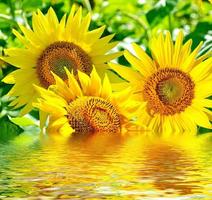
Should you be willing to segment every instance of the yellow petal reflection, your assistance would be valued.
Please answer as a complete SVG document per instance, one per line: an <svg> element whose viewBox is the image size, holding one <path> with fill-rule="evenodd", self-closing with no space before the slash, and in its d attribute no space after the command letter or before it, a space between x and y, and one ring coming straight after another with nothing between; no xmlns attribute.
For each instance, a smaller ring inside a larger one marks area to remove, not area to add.
<svg viewBox="0 0 212 200"><path fill-rule="evenodd" d="M212 134L207 134L196 137L187 135L165 138L148 137L144 134L126 136L108 133L83 136L74 136L69 139L62 138L59 140L53 137L44 139L40 142L27 144L23 144L30 140L24 140L23 136L4 148L0 144L0 152L4 152L0 156L0 176L2 177L0 183L0 198L3 196L11 196L15 194L17 198L22 198L31 199L35 198L45 199L46 196L56 199L134 199L189 199L202 199L210 200L212 195Z"/></svg>

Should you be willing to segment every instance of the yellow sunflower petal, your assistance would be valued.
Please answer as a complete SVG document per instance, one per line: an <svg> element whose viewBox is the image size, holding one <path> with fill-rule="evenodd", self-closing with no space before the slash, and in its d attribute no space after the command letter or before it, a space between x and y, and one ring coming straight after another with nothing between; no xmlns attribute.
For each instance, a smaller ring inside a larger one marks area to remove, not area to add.
<svg viewBox="0 0 212 200"><path fill-rule="evenodd" d="M123 81L119 83L112 83L112 87L113 91L117 91L115 92L120 91L124 90L124 89L129 87L129 83L125 81Z"/></svg>
<svg viewBox="0 0 212 200"><path fill-rule="evenodd" d="M97 71L100 77L104 77L105 76L105 72L108 76L109 78L110 76L110 81L114 83L119 83L124 81L123 78L122 79L119 75L118 76L116 72L113 71L115 70L110 69L109 65L107 64L98 64L100 65L95 65Z"/></svg>
<svg viewBox="0 0 212 200"><path fill-rule="evenodd" d="M38 10L36 14L34 11L33 16L32 22L34 33L34 35L36 35L38 39L38 40L42 41L43 37L39 37L41 33L44 36L46 37L44 38L48 40L43 42L46 42L51 38L47 36L49 36L51 32L51 28L50 24L49 24L47 19L42 13L38 8Z"/></svg>
<svg viewBox="0 0 212 200"><path fill-rule="evenodd" d="M150 47L153 58L152 60L143 53L138 46L134 45L136 50L137 58L128 52L125 52L125 56L129 63L139 71L135 71L133 68L117 65L119 64L109 64L112 69L120 75L123 79L127 80L132 87L135 94L133 98L141 102L147 102L147 104L143 110L143 119L139 116L139 121L151 129L157 134L167 136L171 134L188 132L192 134L197 134L197 126L211 127L209 124L208 111L206 111L204 107L211 106L211 101L203 99L212 95L211 84L212 86L211 64L211 60L205 55L200 58L196 58L201 46L201 42L198 46L192 53L191 50L192 40L187 41L183 46L183 34L180 32L175 43L172 42L170 33L168 32L165 38L162 33L158 37L151 40ZM152 62L153 64L152 70L146 71L141 65L147 65ZM174 97L175 95L179 95L179 99ZM176 93L171 89L176 88ZM200 120L198 120L198 115L200 115ZM182 93L178 92L182 89ZM125 104L120 103L121 106Z"/></svg>
<svg viewBox="0 0 212 200"><path fill-rule="evenodd" d="M91 76L90 80L91 80L90 90L92 90L92 95L95 96L99 96L101 91L101 80L98 74L97 73L96 69L94 68L96 67L94 67L91 73L90 78Z"/></svg>
<svg viewBox="0 0 212 200"><path fill-rule="evenodd" d="M182 46L183 38L183 33L184 32L180 31L177 37L174 48L174 52L173 57L172 66L176 68L179 67L180 54Z"/></svg>
<svg viewBox="0 0 212 200"><path fill-rule="evenodd" d="M84 94L89 95L90 91L91 81L88 75L84 73L83 74L80 70L78 73L78 76L81 84L82 90Z"/></svg>
<svg viewBox="0 0 212 200"><path fill-rule="evenodd" d="M132 82L133 83L137 83L142 82L144 78L137 72L128 67L125 67L125 66L113 63L109 63L109 66L121 76L128 81Z"/></svg>
<svg viewBox="0 0 212 200"><path fill-rule="evenodd" d="M74 95L80 97L78 96L82 96L82 91L78 83L73 74L71 74L69 70L66 70L66 73L68 77L68 82L70 89L71 87Z"/></svg>
<svg viewBox="0 0 212 200"><path fill-rule="evenodd" d="M181 68L182 63L183 64L190 54L191 50L192 41L191 39L189 40L183 45L181 50L180 55L178 62L178 64L177 68Z"/></svg>
<svg viewBox="0 0 212 200"><path fill-rule="evenodd" d="M99 28L91 31L86 34L85 39L88 43L90 45L94 44L100 37L103 33L106 27L104 26L103 26Z"/></svg>
<svg viewBox="0 0 212 200"><path fill-rule="evenodd" d="M145 69L151 71L149 72L153 72L157 69L156 68L153 62L150 57L146 54L142 48L135 43L132 43L133 48L135 51L137 56L140 60L142 62L142 66L139 67L145 67ZM140 71L139 68L138 70Z"/></svg>
<svg viewBox="0 0 212 200"><path fill-rule="evenodd" d="M100 78L103 78L105 73L108 69L107 62L121 55L121 52L107 54L118 42L110 42L114 35L105 36L101 38L106 26L90 31L89 27L91 19L91 15L89 12L84 18L82 12L82 8L77 9L73 6L66 22L66 15L59 21L56 14L52 8L48 9L47 15L38 10L32 14L32 28L19 25L23 35L19 34L16 30L12 30L16 36L23 44L25 48L9 49L5 51L6 55L3 59L7 62L19 68L7 76L4 81L10 84L15 84L7 95L13 95L17 98L13 101L12 105L17 106L25 106L23 112L31 108L39 93L42 96L35 105L45 112L60 116L65 113L65 107L72 101L77 98L90 94L96 96L103 94L108 95L111 88L105 88L110 85L105 78L103 93ZM72 71L73 67L72 64L74 64L75 72L81 70L92 77L86 76L81 79L82 75L73 75L68 70ZM38 85L44 88L50 88L46 91L39 90L35 95L34 84ZM67 66L66 72L68 77L64 76L63 66ZM92 70L94 64L97 72L94 71L90 74ZM109 75L115 75L108 70ZM52 77L51 70L55 73Z"/></svg>
<svg viewBox="0 0 212 200"><path fill-rule="evenodd" d="M25 52L26 53L20 56L15 55L15 56L6 57L2 57L1 59L8 63L10 63L10 64L19 68L25 69L28 68L33 68L35 65L36 60L34 56L33 58L33 55L31 55L31 59L28 58L30 57L25 57L29 55L29 54Z"/></svg>
<svg viewBox="0 0 212 200"><path fill-rule="evenodd" d="M193 117L192 118L195 122L197 124L200 126L207 128L212 129L212 127L206 114L197 108L193 106L192 106L188 108L187 107L187 112L189 112L189 115Z"/></svg>
<svg viewBox="0 0 212 200"><path fill-rule="evenodd" d="M174 132L173 128L175 121L172 120L174 119L172 119L168 116L166 117L165 117L163 122L163 126L162 130L163 128L163 132L162 136L166 138L167 137L171 137L169 136L173 135L173 130Z"/></svg>
<svg viewBox="0 0 212 200"><path fill-rule="evenodd" d="M159 115L155 115L154 117L150 118L150 121L148 125L148 129L152 130L155 134L161 135L162 133L161 118Z"/></svg>
<svg viewBox="0 0 212 200"><path fill-rule="evenodd" d="M67 124L67 118L63 116L59 118L52 122L51 123L51 127L56 129L61 128L66 122Z"/></svg>
<svg viewBox="0 0 212 200"><path fill-rule="evenodd" d="M166 68L167 67L172 67L172 62L173 52L174 46L173 48L173 43L172 41L170 32L167 32L166 35L164 45L165 49L164 47L165 57Z"/></svg>
<svg viewBox="0 0 212 200"><path fill-rule="evenodd" d="M48 118L48 114L40 110L39 109L39 113L40 127L42 131L45 126L47 118Z"/></svg>
<svg viewBox="0 0 212 200"><path fill-rule="evenodd" d="M29 28L24 27L23 25L19 25L19 26L21 30L24 34L27 39L28 40L34 45L41 43L40 42L40 38Z"/></svg>
<svg viewBox="0 0 212 200"><path fill-rule="evenodd" d="M212 100L208 99L195 99L194 98L193 103L200 108L207 107L208 108L212 108Z"/></svg>
<svg viewBox="0 0 212 200"><path fill-rule="evenodd" d="M72 128L68 122L64 124L59 130L61 135L65 137L67 137L71 136L72 133L75 132L73 128Z"/></svg>
<svg viewBox="0 0 212 200"><path fill-rule="evenodd" d="M156 62L158 63L161 68L167 67L165 61L165 57L164 44L164 40L163 33L160 33L158 38L157 39L153 38L150 44L151 49L153 56L154 57ZM160 49L160 51L157 50Z"/></svg>
<svg viewBox="0 0 212 200"><path fill-rule="evenodd" d="M206 108L204 108L203 111L207 116L210 121L212 121L212 111Z"/></svg>
<svg viewBox="0 0 212 200"><path fill-rule="evenodd" d="M115 52L117 53L113 53L105 55L94 56L92 60L94 64L98 64L107 62L116 58L122 55L124 53L120 52Z"/></svg>
<svg viewBox="0 0 212 200"><path fill-rule="evenodd" d="M180 68L185 71L187 72L191 70L193 68L195 61L195 59L203 43L201 42L195 49L182 64Z"/></svg>
<svg viewBox="0 0 212 200"><path fill-rule="evenodd" d="M52 73L56 82L55 86L52 86L53 90L56 86L57 88L58 93L60 93L60 95L64 97L67 101L72 101L70 100L74 99L76 94L74 94L73 90L70 89L67 85L60 77L53 73ZM66 74L68 70L66 68Z"/></svg>
<svg viewBox="0 0 212 200"><path fill-rule="evenodd" d="M70 35L71 35L73 39L71 40L74 42L78 41L79 37L78 29L80 28L82 17L82 7L79 7L79 8L74 16L73 15L72 21L70 21L69 27L72 31Z"/></svg>
<svg viewBox="0 0 212 200"><path fill-rule="evenodd" d="M66 18L66 13L62 18L59 24L57 32L58 36L58 39L62 41L65 40L65 36L64 38L65 30L64 32L65 28Z"/></svg>
<svg viewBox="0 0 212 200"><path fill-rule="evenodd" d="M93 56L98 56L106 53L110 50L114 48L119 42L111 42L111 43L103 45L104 46L99 46L95 48L93 46L92 50L93 51L89 54ZM118 54L112 54L116 56L110 59L111 60L122 55L122 53ZM112 55L111 53L110 55Z"/></svg>
<svg viewBox="0 0 212 200"><path fill-rule="evenodd" d="M173 117L175 128L175 132L176 134L180 134L184 133L185 130L182 125L180 117L180 114L175 114Z"/></svg>
<svg viewBox="0 0 212 200"><path fill-rule="evenodd" d="M112 87L108 78L107 73L104 78L103 83L101 94L100 96L105 99L110 99L112 92Z"/></svg>
<svg viewBox="0 0 212 200"><path fill-rule="evenodd" d="M35 78L34 75L34 70L25 70L19 69L17 70L16 70L6 76L2 81L6 83L13 84L18 83L16 84L20 84L19 85L23 83L23 84L27 84L26 83L25 79L33 80L31 79Z"/></svg>
<svg viewBox="0 0 212 200"><path fill-rule="evenodd" d="M48 101L48 103L45 101L41 100L40 99L38 103L33 103L33 106L40 109L45 112L54 116L61 117L59 116L63 116L67 114L66 110L62 107L56 105L55 102L52 102Z"/></svg>
<svg viewBox="0 0 212 200"><path fill-rule="evenodd" d="M24 46L29 48L32 47L28 40L25 38L24 39L24 35L23 37L19 32L14 29L13 28L12 32L18 39L23 45L24 43Z"/></svg>
<svg viewBox="0 0 212 200"><path fill-rule="evenodd" d="M84 35L88 30L91 20L91 15L89 12L82 20L80 31L80 33L78 34Z"/></svg>
<svg viewBox="0 0 212 200"><path fill-rule="evenodd" d="M49 100L52 102L50 103L55 103L56 106L61 106L62 108L66 106L67 104L66 100L64 99L63 98L52 91L48 90L46 90L43 88L36 85L34 85L35 90L41 95L43 99Z"/></svg>
<svg viewBox="0 0 212 200"><path fill-rule="evenodd" d="M210 58L206 60L200 63L200 64L196 66L191 70L190 74L193 80L197 82L198 81L200 81L204 79L209 75L212 73L212 58Z"/></svg>
<svg viewBox="0 0 212 200"><path fill-rule="evenodd" d="M123 102L127 101L132 94L133 92L131 87L127 87L127 88L124 89L126 90L123 90L114 94L115 99L116 97L117 102L119 102L123 101Z"/></svg>
<svg viewBox="0 0 212 200"><path fill-rule="evenodd" d="M206 81L204 80L198 83L195 87L195 92L196 98L201 99L199 98L204 98L208 97L212 95L212 91L211 87L212 83L212 79L210 80L206 80Z"/></svg>
<svg viewBox="0 0 212 200"><path fill-rule="evenodd" d="M47 13L47 18L49 22L49 23L54 31L55 30L56 30L59 24L58 18L57 18L56 14L52 8L50 7Z"/></svg>
<svg viewBox="0 0 212 200"><path fill-rule="evenodd" d="M74 15L76 11L76 5L74 4L71 9L71 11L68 17L66 25L65 35L68 39L70 36L70 32L71 28Z"/></svg>
<svg viewBox="0 0 212 200"><path fill-rule="evenodd" d="M148 64L146 67L144 62L143 64L142 61L137 58L130 53L126 50L125 49L124 55L125 57L132 65L134 67L138 70L139 70L139 71L143 76L148 77L150 74L151 76L151 72L149 68L148 69Z"/></svg>
<svg viewBox="0 0 212 200"><path fill-rule="evenodd" d="M90 55L97 55L95 54L99 52L96 52L96 49L99 49L103 47L111 41L111 40L114 36L114 34L112 34L101 38L95 43L92 45L92 48L90 53L92 54Z"/></svg>
<svg viewBox="0 0 212 200"><path fill-rule="evenodd" d="M191 118L190 115L190 111L185 112L181 113L180 118L180 122L183 127L184 131L183 133L187 133L196 134L197 132L197 124L195 120L193 119L195 118Z"/></svg>

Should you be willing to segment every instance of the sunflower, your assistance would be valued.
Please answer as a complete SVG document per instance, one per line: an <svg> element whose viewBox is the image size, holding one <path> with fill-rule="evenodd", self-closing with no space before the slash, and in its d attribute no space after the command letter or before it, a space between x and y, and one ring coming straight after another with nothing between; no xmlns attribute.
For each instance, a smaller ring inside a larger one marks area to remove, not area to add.
<svg viewBox="0 0 212 200"><path fill-rule="evenodd" d="M63 135L69 135L74 132L83 134L90 133L106 132L113 133L120 132L125 129L131 130L135 130L136 124L136 117L139 117L140 110L144 104L133 99L132 90L128 88L120 92L112 93L111 85L107 75L105 75L102 84L100 78L94 67L90 76L90 77L85 73L78 71L78 79L75 78L74 73L70 73L68 69L65 70L68 78L65 83L60 77L53 73L56 84L49 87L49 89L45 89L41 87L35 86L40 96L37 103L32 104L44 112L49 114L50 116L49 132L60 133Z"/></svg>
<svg viewBox="0 0 212 200"><path fill-rule="evenodd" d="M32 25L33 29L27 28L22 25L19 25L24 35L22 35L14 29L13 32L25 47L26 48L12 48L5 50L6 57L1 58L5 61L19 68L5 77L3 81L10 84L15 84L8 94L10 96L18 96L10 105L16 107L25 106L22 111L23 115L32 109L32 103L36 100L37 95L32 87L33 83L45 88L55 83L54 76L50 73L52 71L64 80L68 79L64 70L64 66L68 69L74 71L75 76L77 76L77 71L80 70L90 75L94 64L100 76L103 75L105 71L108 67L106 62L119 56L123 53L120 52L107 54L107 52L116 46L117 42L110 42L114 35L110 35L100 38L105 28L105 26L90 31L88 30L91 20L91 16L89 12L85 17L82 17L82 8L77 9L74 5L66 21L66 15L59 21L53 9L49 9L45 16L39 9L32 17Z"/></svg>
<svg viewBox="0 0 212 200"><path fill-rule="evenodd" d="M189 40L183 45L183 34L181 31L178 35L175 44L172 42L170 33L168 31L165 37L162 33L157 37L153 38L150 43L152 58L147 55L141 47L136 44L132 44L136 57L127 51L124 52L125 58L129 61L133 68L130 68L111 63L110 66L114 70L134 87L138 99L142 102L148 102L142 112L142 118L140 119L140 123L144 124L156 133L169 134L175 132L188 132L197 133L197 125L203 127L211 129L211 125L210 121L212 114L208 107L212 108L212 101L208 97L212 95L212 58L208 58L210 54L207 54L197 57L198 51L200 50L202 43L200 43L192 52L191 49L192 40Z"/></svg>

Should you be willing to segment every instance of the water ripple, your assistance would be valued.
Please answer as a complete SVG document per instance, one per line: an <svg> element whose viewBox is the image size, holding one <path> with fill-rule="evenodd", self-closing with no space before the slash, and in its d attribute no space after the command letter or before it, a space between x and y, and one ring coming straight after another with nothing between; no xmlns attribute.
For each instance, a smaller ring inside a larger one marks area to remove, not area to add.
<svg viewBox="0 0 212 200"><path fill-rule="evenodd" d="M128 137L121 137L110 135L98 135L86 138L74 138L68 141L57 141L53 139L35 140L26 140L29 142L19 142L24 141L22 136L9 144L0 144L0 199L90 199L149 199L162 200L177 199L181 200L186 199L203 199L212 200L212 135L202 136L195 138L182 138L162 140L163 139L152 139L137 135Z"/></svg>

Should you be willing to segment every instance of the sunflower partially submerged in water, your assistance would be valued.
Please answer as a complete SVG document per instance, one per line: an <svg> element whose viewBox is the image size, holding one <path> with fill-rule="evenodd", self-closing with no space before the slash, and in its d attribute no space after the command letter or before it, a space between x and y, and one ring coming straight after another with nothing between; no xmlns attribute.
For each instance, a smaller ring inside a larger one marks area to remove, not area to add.
<svg viewBox="0 0 212 200"><path fill-rule="evenodd" d="M141 102L148 102L142 111L142 118L140 119L140 123L145 125L155 132L161 134L168 134L176 132L184 132L184 131L196 133L197 131L197 125L203 127L211 129L212 127L210 121L212 113L208 108L212 108L212 100L208 99L212 94L212 58L208 58L206 54L200 57L197 56L202 44L201 42L192 52L191 49L192 39L183 44L183 35L181 31L178 35L174 45L169 32L167 32L165 39L162 33L157 38L153 38L150 44L150 48L152 53L152 59L144 52L142 48L135 44L133 46L136 56L133 55L126 50L124 54L126 58L131 64L133 68L129 68L115 64L110 64L111 67L132 85L134 86L137 97Z"/></svg>
<svg viewBox="0 0 212 200"><path fill-rule="evenodd" d="M55 133L60 133L63 135L68 135L74 132L83 134L100 132L115 133L120 132L124 129L131 130L135 130L136 124L135 119L139 117L140 109L145 105L132 99L132 90L128 88L120 92L112 93L111 84L106 74L102 82L94 67L90 76L90 77L85 73L78 71L78 81L75 77L73 73L71 73L66 69L68 79L65 83L60 77L55 74L53 74L56 84L49 87L49 90L35 86L40 94L41 98L38 99L38 103L34 103L34 106L47 113L50 115L49 131Z"/></svg>
<svg viewBox="0 0 212 200"><path fill-rule="evenodd" d="M82 16L82 8L80 7L77 11L74 5L66 21L66 16L65 14L59 22L55 13L51 7L45 16L39 9L37 13L33 13L32 24L33 29L27 28L21 25L20 28L24 35L22 35L15 30L13 32L26 48L13 48L5 50L7 57L3 57L3 60L18 68L20 68L6 76L3 81L10 84L15 84L8 94L10 96L18 96L11 104L13 106L18 107L26 105L22 111L23 115L32 109L32 103L36 100L37 96L32 86L34 83L45 88L55 83L54 76L50 73L52 71L64 80L68 79L64 70L64 66L76 75L79 69L87 74L90 74L94 64L99 74L103 77L104 73L107 68L106 62L121 55L121 52L108 54L106 53L118 44L114 42L109 43L114 35L110 35L100 38L106 26L90 31L88 30L91 20L90 13L83 17Z"/></svg>

